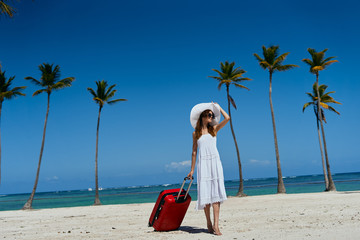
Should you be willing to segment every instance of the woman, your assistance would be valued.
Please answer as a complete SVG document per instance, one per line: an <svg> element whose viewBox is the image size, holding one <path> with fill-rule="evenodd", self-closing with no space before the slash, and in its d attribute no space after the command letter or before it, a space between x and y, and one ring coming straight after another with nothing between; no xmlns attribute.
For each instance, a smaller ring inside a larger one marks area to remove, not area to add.
<svg viewBox="0 0 360 240"><path fill-rule="evenodd" d="M219 228L219 219L220 203L227 199L224 184L223 170L216 144L216 137L219 130L223 128L230 119L229 115L216 103L202 103L195 106L192 110L190 116L190 120L192 125L195 130L193 133L193 138L192 159L191 170L187 177L192 177L194 172L196 160L196 156L199 150L197 166L197 187L198 197L196 209L204 209L207 222L207 227L210 233L217 235L222 235ZM214 220L214 225L212 224L210 216L210 208L211 204L213 208ZM219 123L221 115L222 113L224 120Z"/></svg>

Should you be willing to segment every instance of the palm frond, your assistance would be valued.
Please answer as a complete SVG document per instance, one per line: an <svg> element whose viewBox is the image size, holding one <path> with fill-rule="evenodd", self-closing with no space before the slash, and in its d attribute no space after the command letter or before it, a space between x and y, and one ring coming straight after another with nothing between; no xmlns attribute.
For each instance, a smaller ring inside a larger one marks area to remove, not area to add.
<svg viewBox="0 0 360 240"><path fill-rule="evenodd" d="M339 115L341 114L337 111L331 106L329 106L329 110L338 114Z"/></svg>
<svg viewBox="0 0 360 240"><path fill-rule="evenodd" d="M21 92L13 92L13 96L15 97L20 96L26 96L26 94Z"/></svg>
<svg viewBox="0 0 360 240"><path fill-rule="evenodd" d="M328 51L327 47L326 49L325 49L318 53L320 53L324 55L326 51Z"/></svg>
<svg viewBox="0 0 360 240"><path fill-rule="evenodd" d="M94 98L96 97L96 93L95 92L92 88L88 87L87 90L92 94Z"/></svg>
<svg viewBox="0 0 360 240"><path fill-rule="evenodd" d="M327 62L337 57L333 56L331 57L329 57L323 60L323 62ZM335 60L335 61L339 62L336 60Z"/></svg>
<svg viewBox="0 0 360 240"><path fill-rule="evenodd" d="M228 99L234 108L237 110L237 107L235 102L233 98L229 95L228 94Z"/></svg>
<svg viewBox="0 0 360 240"><path fill-rule="evenodd" d="M32 96L35 96L40 94L44 92L47 92L47 89L42 89L35 91Z"/></svg>
<svg viewBox="0 0 360 240"><path fill-rule="evenodd" d="M336 62L340 62L337 60L330 60L332 61L328 61L323 64L324 68Z"/></svg>
<svg viewBox="0 0 360 240"><path fill-rule="evenodd" d="M322 110L324 109L321 109L321 113L322 119L325 123L327 123L324 111Z"/></svg>
<svg viewBox="0 0 360 240"><path fill-rule="evenodd" d="M14 13L16 13L15 8L11 7L10 5L6 4L4 0L0 1L0 15L4 15L10 17L10 18L13 17Z"/></svg>
<svg viewBox="0 0 360 240"><path fill-rule="evenodd" d="M325 103L333 103L331 102L335 101L332 97L325 94L326 95L322 95L321 97L321 101Z"/></svg>
<svg viewBox="0 0 360 240"><path fill-rule="evenodd" d="M327 103L332 103L341 105L343 104L339 102L334 100L335 99L330 96L325 96L327 97L322 97L321 100L322 102Z"/></svg>
<svg viewBox="0 0 360 240"><path fill-rule="evenodd" d="M271 69L271 65L267 62L265 61L263 61L258 64L264 69Z"/></svg>
<svg viewBox="0 0 360 240"><path fill-rule="evenodd" d="M218 88L217 86L218 90L221 90L221 87L224 83L221 81L218 86Z"/></svg>
<svg viewBox="0 0 360 240"><path fill-rule="evenodd" d="M252 80L252 79L244 77L240 77L238 78L233 80L233 82L250 81Z"/></svg>
<svg viewBox="0 0 360 240"><path fill-rule="evenodd" d="M320 102L320 106L325 109L328 109L329 106L325 103L324 102Z"/></svg>
<svg viewBox="0 0 360 240"><path fill-rule="evenodd" d="M309 92L305 93L314 101L314 100L316 97L310 93Z"/></svg>
<svg viewBox="0 0 360 240"><path fill-rule="evenodd" d="M8 88L11 84L11 83L15 78L15 76L11 76L13 77L9 77L6 83L7 86L8 84ZM5 79L5 75L3 76ZM5 72L3 73L5 74Z"/></svg>
<svg viewBox="0 0 360 240"><path fill-rule="evenodd" d="M207 76L210 78L217 79L215 80L221 81L222 78L221 77L213 76Z"/></svg>
<svg viewBox="0 0 360 240"><path fill-rule="evenodd" d="M220 75L224 74L223 73L216 69L211 69Z"/></svg>
<svg viewBox="0 0 360 240"><path fill-rule="evenodd" d="M237 87L245 89L250 90L250 89L244 86L237 83L231 83Z"/></svg>
<svg viewBox="0 0 360 240"><path fill-rule="evenodd" d="M61 81L57 82L50 87L53 90L58 90L71 86L72 79L71 81L70 79L72 78L66 78L68 79L59 80Z"/></svg>
<svg viewBox="0 0 360 240"><path fill-rule="evenodd" d="M328 92L322 95L324 96L322 97L329 96L329 94L335 93L335 91L332 91Z"/></svg>
<svg viewBox="0 0 360 240"><path fill-rule="evenodd" d="M6 71L2 71L1 67L0 70L0 101L3 102L5 98L9 100L18 96L25 96L25 94L21 92L22 90L26 88L25 86L15 87L11 89L12 82L15 78L15 76L12 76L8 78L6 76Z"/></svg>
<svg viewBox="0 0 360 240"><path fill-rule="evenodd" d="M115 85L111 85L107 90L105 93L105 97L106 95L108 99L112 98L116 92L117 91L112 89L117 85L113 84Z"/></svg>
<svg viewBox="0 0 360 240"><path fill-rule="evenodd" d="M298 65L290 64L286 65L277 66L275 69L275 70L280 71L285 71L289 70L293 68L299 67Z"/></svg>
<svg viewBox="0 0 360 240"><path fill-rule="evenodd" d="M232 81L241 81L242 76L245 72L246 74L246 71L236 72L234 70L233 74L230 74L233 76L230 78L234 80Z"/></svg>
<svg viewBox="0 0 360 240"><path fill-rule="evenodd" d="M314 65L313 64L313 62L309 59L302 59L302 61L310 66Z"/></svg>
<svg viewBox="0 0 360 240"><path fill-rule="evenodd" d="M8 91L4 93L4 97L7 99L11 99L18 96L23 96L27 95L21 92L21 91L26 88L26 86L22 86L20 87L15 87L9 91Z"/></svg>
<svg viewBox="0 0 360 240"><path fill-rule="evenodd" d="M68 77L66 78L65 78L59 81L59 82L63 82L67 87L71 86L73 81L75 81L75 78L73 77Z"/></svg>
<svg viewBox="0 0 360 240"><path fill-rule="evenodd" d="M312 102L308 102L304 104L302 112L303 110L303 113L305 109L309 106L315 104Z"/></svg>
<svg viewBox="0 0 360 240"><path fill-rule="evenodd" d="M256 59L260 62L264 61L265 60L261 58L258 54L254 53L253 55L254 55Z"/></svg>
<svg viewBox="0 0 360 240"><path fill-rule="evenodd" d="M127 101L127 99L114 99L116 100L112 100L107 103L110 105L111 105L118 102L123 101Z"/></svg>
<svg viewBox="0 0 360 240"><path fill-rule="evenodd" d="M255 53L253 54L258 61L261 68L265 69L264 70L268 68L269 67L269 63L264 59L263 59L257 54Z"/></svg>
<svg viewBox="0 0 360 240"><path fill-rule="evenodd" d="M323 84L322 83L319 87L319 89L320 93L324 93L328 87L327 85ZM316 92L316 83L315 81L313 88Z"/></svg>
<svg viewBox="0 0 360 240"><path fill-rule="evenodd" d="M1 100L2 99L7 98L5 99L9 99L13 97L13 93L11 91L7 91L5 92L1 92L0 95Z"/></svg>
<svg viewBox="0 0 360 240"><path fill-rule="evenodd" d="M38 86L43 86L41 82L38 80L34 78L29 76L30 77L25 77L25 80L29 80L34 84Z"/></svg>
<svg viewBox="0 0 360 240"><path fill-rule="evenodd" d="M26 86L21 86L19 87L14 87L11 91L15 92L20 91L26 89Z"/></svg>
<svg viewBox="0 0 360 240"><path fill-rule="evenodd" d="M337 101L334 100L330 103L333 103L341 105L343 104Z"/></svg>
<svg viewBox="0 0 360 240"><path fill-rule="evenodd" d="M110 100L115 94L117 91L118 90L112 90L111 92L105 95L106 97L106 101Z"/></svg>
<svg viewBox="0 0 360 240"><path fill-rule="evenodd" d="M273 64L275 66L278 64L282 65L281 64L286 58L289 53L289 52L286 53L282 54L278 57L276 58Z"/></svg>
<svg viewBox="0 0 360 240"><path fill-rule="evenodd" d="M324 94L324 93L326 90L328 86L323 84L318 87L318 88L320 99L321 99ZM317 93L316 86L315 84L315 88L316 96L318 96Z"/></svg>
<svg viewBox="0 0 360 240"><path fill-rule="evenodd" d="M307 49L311 56L312 55L316 53L315 49L309 48Z"/></svg>

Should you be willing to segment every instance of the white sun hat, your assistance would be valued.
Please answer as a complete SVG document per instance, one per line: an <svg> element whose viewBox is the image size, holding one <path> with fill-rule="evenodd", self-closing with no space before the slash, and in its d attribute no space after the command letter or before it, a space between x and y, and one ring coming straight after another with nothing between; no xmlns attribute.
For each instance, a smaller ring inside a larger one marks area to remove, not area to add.
<svg viewBox="0 0 360 240"><path fill-rule="evenodd" d="M212 103L202 103L195 105L192 109L190 115L190 122L193 128L195 129L197 122L202 112L206 110L210 110L214 113L215 117L210 124L213 125L215 125L219 123L221 118L220 107L218 104Z"/></svg>

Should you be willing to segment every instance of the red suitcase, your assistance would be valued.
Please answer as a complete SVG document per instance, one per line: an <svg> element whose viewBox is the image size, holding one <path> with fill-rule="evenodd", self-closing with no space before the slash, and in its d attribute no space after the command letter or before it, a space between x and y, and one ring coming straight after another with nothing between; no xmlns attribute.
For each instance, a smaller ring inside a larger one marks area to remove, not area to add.
<svg viewBox="0 0 360 240"><path fill-rule="evenodd" d="M174 230L179 228L182 222L191 201L191 197L188 193L192 184L193 178L191 180L187 189L187 191L183 190L184 185L186 181L191 178L184 178L183 184L180 189L174 189L164 190L160 193L153 210L150 216L148 225L149 227L153 226L156 231L167 231Z"/></svg>

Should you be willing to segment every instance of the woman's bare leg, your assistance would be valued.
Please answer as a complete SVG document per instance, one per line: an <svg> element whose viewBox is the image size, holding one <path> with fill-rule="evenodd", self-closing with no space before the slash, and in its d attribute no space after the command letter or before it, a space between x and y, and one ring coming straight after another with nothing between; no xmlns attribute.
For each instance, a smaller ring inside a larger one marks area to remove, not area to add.
<svg viewBox="0 0 360 240"><path fill-rule="evenodd" d="M221 231L220 233L219 224L219 217L220 207L220 203L218 202L212 204L213 208L214 220L214 225L213 227L215 236L216 235L222 235Z"/></svg>
<svg viewBox="0 0 360 240"><path fill-rule="evenodd" d="M213 233L214 231L213 229L211 220L210 215L210 204L209 204L205 206L204 209L205 214L207 222L207 227L210 233Z"/></svg>

